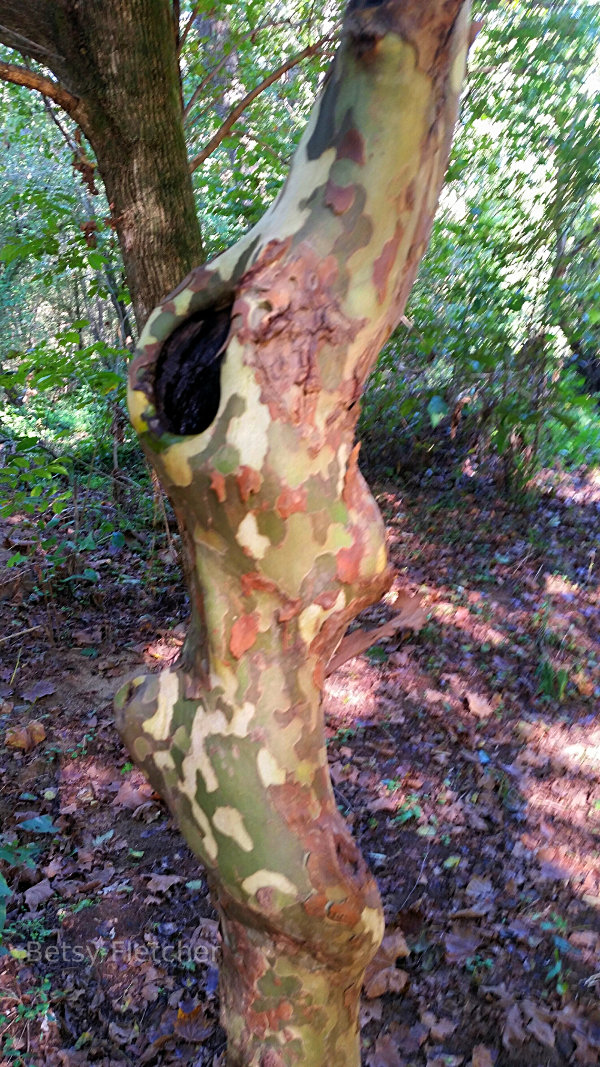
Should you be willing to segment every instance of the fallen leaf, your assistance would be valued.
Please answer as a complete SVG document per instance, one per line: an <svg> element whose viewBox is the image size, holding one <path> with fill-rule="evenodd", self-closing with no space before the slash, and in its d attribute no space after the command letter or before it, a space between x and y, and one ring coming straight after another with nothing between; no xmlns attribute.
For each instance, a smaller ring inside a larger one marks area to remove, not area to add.
<svg viewBox="0 0 600 1067"><path fill-rule="evenodd" d="M174 1025L175 1032L186 1041L193 1043L201 1043L211 1034L214 1029L214 1023L207 1018L204 1005L200 1004L191 1011L188 1014L179 1008Z"/></svg>
<svg viewBox="0 0 600 1067"><path fill-rule="evenodd" d="M59 833L59 829L53 824L50 816L46 814L28 818L19 824L20 828L32 833Z"/></svg>
<svg viewBox="0 0 600 1067"><path fill-rule="evenodd" d="M404 1067L405 1062L400 1055L398 1049L397 1044L389 1034L383 1034L376 1040L374 1052L371 1055L368 1060L369 1067Z"/></svg>
<svg viewBox="0 0 600 1067"><path fill-rule="evenodd" d="M396 959L405 958L410 954L404 935L401 930L394 930L385 936L376 955L368 967L365 976L364 991L366 998L371 999L379 996L387 992L401 993L407 986L409 979L407 972L396 967Z"/></svg>
<svg viewBox="0 0 600 1067"><path fill-rule="evenodd" d="M456 1029L458 1024L449 1019L445 1018L437 1021L431 1026L430 1031L431 1039L439 1044L443 1043L447 1038L453 1034Z"/></svg>
<svg viewBox="0 0 600 1067"><path fill-rule="evenodd" d="M149 879L147 889L151 892L167 892L174 885L182 881L181 877L174 875L168 875L152 874Z"/></svg>
<svg viewBox="0 0 600 1067"><path fill-rule="evenodd" d="M49 880L47 878L26 890L24 894L25 900L30 911L35 911L40 904L44 903L54 895L54 891Z"/></svg>
<svg viewBox="0 0 600 1067"><path fill-rule="evenodd" d="M34 703L39 699L52 694L56 691L56 687L54 683L46 679L41 679L33 684L32 686L22 693L23 699L30 703Z"/></svg>
<svg viewBox="0 0 600 1067"><path fill-rule="evenodd" d="M30 735L26 727L11 727L6 730L4 743L7 747L21 750L27 752L31 749L32 743Z"/></svg>
<svg viewBox="0 0 600 1067"><path fill-rule="evenodd" d="M473 1048L472 1054L471 1067L493 1067L493 1062L491 1050L481 1043Z"/></svg>
<svg viewBox="0 0 600 1067"><path fill-rule="evenodd" d="M12 727L7 729L5 737L5 745L10 748L15 748L23 751L28 752L43 741L47 737L43 723L38 720L33 720L25 726Z"/></svg>
<svg viewBox="0 0 600 1067"><path fill-rule="evenodd" d="M129 779L125 779L120 785L119 789L112 803L116 806L120 806L133 811L150 800L153 794L152 786L148 783L142 783L138 786L133 784Z"/></svg>
<svg viewBox="0 0 600 1067"><path fill-rule="evenodd" d="M445 935L444 942L447 963L462 963L468 958L474 956L483 939L480 933L476 928L457 924Z"/></svg>
<svg viewBox="0 0 600 1067"><path fill-rule="evenodd" d="M28 729L34 746L45 740L46 736L45 728L42 722L38 720L31 720L28 725Z"/></svg>
<svg viewBox="0 0 600 1067"><path fill-rule="evenodd" d="M486 699L475 692L471 691L467 691L465 695L469 710L479 719L488 719L493 713L493 708Z"/></svg>
<svg viewBox="0 0 600 1067"><path fill-rule="evenodd" d="M505 1048L509 1051L516 1046L524 1043L527 1039L527 1035L524 1028L522 1016L517 1003L513 1003L507 1013L502 1034L502 1042Z"/></svg>
<svg viewBox="0 0 600 1067"><path fill-rule="evenodd" d="M553 1048L555 1043L555 1037L553 1028L548 1021L550 1015L532 1001L528 999L524 999L521 1004L521 1009L524 1015L527 1019L526 1028L535 1038L539 1043L549 1048Z"/></svg>

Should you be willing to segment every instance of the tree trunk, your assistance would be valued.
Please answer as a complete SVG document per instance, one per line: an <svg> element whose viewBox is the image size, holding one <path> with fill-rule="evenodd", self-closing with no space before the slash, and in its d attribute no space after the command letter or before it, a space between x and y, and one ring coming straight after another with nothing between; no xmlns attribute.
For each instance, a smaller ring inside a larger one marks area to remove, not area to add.
<svg viewBox="0 0 600 1067"><path fill-rule="evenodd" d="M111 222L117 232L138 328L142 327L153 307L189 270L203 260L202 244L184 138L175 34L168 0L29 0L0 0L0 41L39 61L56 75L63 90L71 114L92 144L110 204ZM29 83L36 88L34 76Z"/></svg>
<svg viewBox="0 0 600 1067"><path fill-rule="evenodd" d="M118 726L134 759L169 803L190 846L206 865L223 925L221 994L230 1065L349 1067L359 1064L358 1003L364 970L381 940L383 921L377 888L336 807L328 773L321 696L325 668L351 619L389 586L383 522L357 466L353 436L364 378L401 313L426 244L447 160L469 37L469 0L351 0L345 23L342 44L280 196L255 229L223 256L191 273L151 315L131 370L129 410L146 452L171 498L184 531L194 614L178 668L134 679L116 698Z"/></svg>

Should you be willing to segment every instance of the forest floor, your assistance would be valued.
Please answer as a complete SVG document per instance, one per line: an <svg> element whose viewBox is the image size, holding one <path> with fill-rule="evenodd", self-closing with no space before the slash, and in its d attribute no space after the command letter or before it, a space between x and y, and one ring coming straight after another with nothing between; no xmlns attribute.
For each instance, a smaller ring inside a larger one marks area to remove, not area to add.
<svg viewBox="0 0 600 1067"><path fill-rule="evenodd" d="M327 680L326 709L331 771L338 801L380 884L388 927L388 954L371 971L362 1010L363 1062L367 1067L545 1067L598 1063L600 1048L600 475L549 475L524 507L509 504L485 486L459 490L434 473L423 485L379 489L399 590L420 596L428 620L418 633L399 633L343 665ZM159 669L175 659L182 643L184 602L176 566L135 540L94 550L93 538L72 573L47 579L26 564L4 573L0 594L0 868L13 893L0 895L7 912L0 966L0 1067L130 1067L134 1065L216 1065L223 1062L224 1038L218 1024L218 930L203 876L160 800L130 763L113 727L111 699L119 684L141 668ZM18 549L35 561L32 531L16 518L0 529L0 565ZM366 611L359 624L374 628L393 615L389 602Z"/></svg>

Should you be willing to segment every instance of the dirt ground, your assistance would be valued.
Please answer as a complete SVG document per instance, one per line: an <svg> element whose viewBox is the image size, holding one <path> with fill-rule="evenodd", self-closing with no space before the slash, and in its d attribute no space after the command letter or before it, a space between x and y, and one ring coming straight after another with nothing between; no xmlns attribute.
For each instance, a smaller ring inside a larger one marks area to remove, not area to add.
<svg viewBox="0 0 600 1067"><path fill-rule="evenodd" d="M338 802L380 883L387 923L387 952L370 972L362 1011L363 1063L368 1067L540 1067L600 1062L600 475L583 474L543 478L527 506L509 504L484 486L457 488L433 473L420 488L384 486L377 495L386 519L398 590L419 596L428 621L417 632L401 631L339 668L328 680L325 701L331 772ZM10 888L0 959L0 1067L128 1067L140 1064L218 1065L223 1061L224 1035L218 1024L218 931L202 872L177 832L164 805L129 762L112 724L111 699L118 685L142 666L158 669L176 657L182 641L185 600L175 565L134 540L88 553L68 574L44 576L30 527L13 519L0 528L0 566L18 549L31 561L3 572L0 584L0 868ZM394 616L390 598L362 615L359 625L374 628Z"/></svg>

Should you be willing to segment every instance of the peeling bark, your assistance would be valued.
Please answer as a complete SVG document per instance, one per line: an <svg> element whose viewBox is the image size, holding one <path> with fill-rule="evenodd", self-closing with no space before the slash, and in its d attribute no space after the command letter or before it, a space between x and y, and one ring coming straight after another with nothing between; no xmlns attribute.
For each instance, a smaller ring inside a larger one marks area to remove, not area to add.
<svg viewBox="0 0 600 1067"><path fill-rule="evenodd" d="M118 726L130 752L174 812L187 841L208 869L223 928L221 993L230 1065L358 1065L358 1001L363 974L382 937L383 921L377 888L336 807L327 767L321 694L325 668L354 614L380 597L391 581L381 515L359 471L353 440L360 393L372 362L400 316L428 238L447 159L469 38L469 3L462 0L392 0L375 4L352 0L340 49L278 200L249 234L221 257L194 270L151 315L131 369L129 400L132 421L184 528L193 617L179 666L134 680L116 698Z"/></svg>

